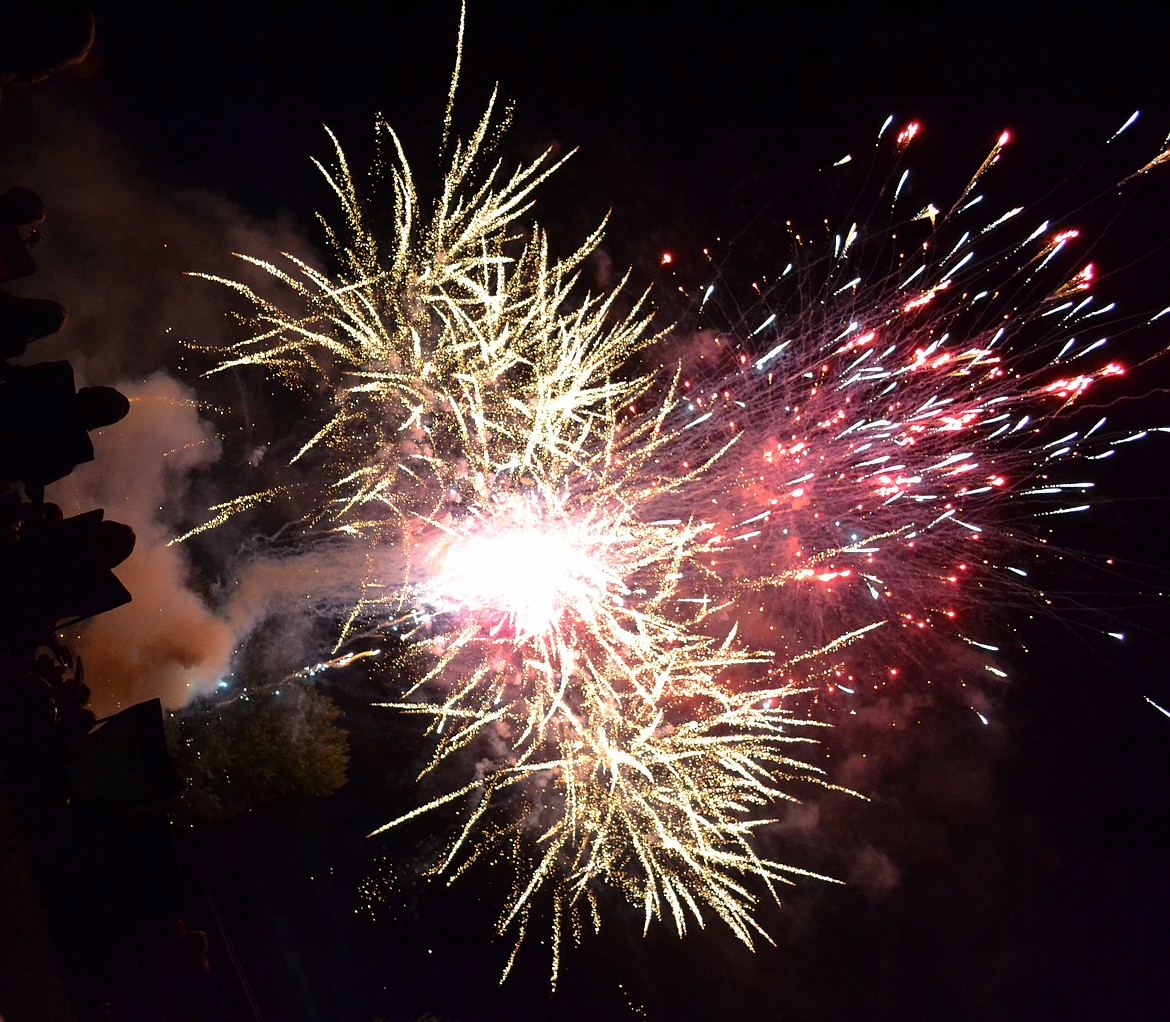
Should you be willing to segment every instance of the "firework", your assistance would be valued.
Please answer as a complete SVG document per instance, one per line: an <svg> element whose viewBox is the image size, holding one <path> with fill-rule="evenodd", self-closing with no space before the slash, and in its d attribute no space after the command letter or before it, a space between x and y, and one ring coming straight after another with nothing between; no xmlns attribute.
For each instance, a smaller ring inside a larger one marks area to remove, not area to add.
<svg viewBox="0 0 1170 1022"><path fill-rule="evenodd" d="M1010 140L1005 131L946 215L932 204L900 216L887 231L854 224L827 240L828 254L816 265L795 238L797 252L749 319L702 335L712 362L732 366L686 382L694 413L737 436L735 451L723 462L707 515L729 539L720 571L743 577L743 587L762 594L756 620L798 622L801 642L814 646L875 616L920 630L944 621L953 632L959 608L1026 593L1026 571L1011 559L1039 547L1027 525L1039 518L1087 510L1094 464L1145 433L1112 432L1099 412L1079 411L1087 392L1126 369L1104 353L1113 305L1096 302L1093 265L1065 259L1078 231L1044 222L1030 225L1024 240L1002 238L1025 214L1019 206L985 216L978 188ZM894 146L901 153L920 130L915 123L898 134ZM994 646L967 638L972 647L994 651Z"/></svg>
<svg viewBox="0 0 1170 1022"><path fill-rule="evenodd" d="M537 892L553 893L555 981L563 919L577 932L583 906L596 924L598 887L612 887L645 910L647 922L668 912L681 932L687 915L720 917L748 944L758 930L744 876L756 876L768 890L800 871L755 854L749 837L765 821L750 814L784 797L782 783L797 776L825 783L818 770L792 757L794 718L783 708L792 687L757 681L743 692L735 682L749 671L766 679L775 657L737 641L737 628L717 621L726 602L710 559L727 541L689 505L733 440L691 428L678 380L628 371L630 356L659 339L640 299L618 312L626 282L598 296L582 292L577 270L601 237L595 233L569 260L552 260L540 228L519 229L534 188L556 167L544 156L503 181L496 166L482 169L484 141L493 130L493 100L468 142L448 142L450 164L439 199L425 220L399 141L384 123L396 217L389 247L372 234L341 148L326 176L346 211L345 231L331 232L339 273L328 277L290 254L287 267L257 263L289 289L288 304L271 303L241 284L221 280L253 302L258 331L228 350L218 369L260 366L300 388L329 387L334 409L292 460L316 458L325 495L306 521L308 529L369 544L371 553L340 643L359 629L394 627L423 666L395 709L427 718L436 742L428 771L467 747L502 740L507 750L486 773L386 827L463 798L466 822L439 870L455 870L508 838L518 847L517 891L499 923L522 943ZM222 504L206 528L265 499L269 491ZM513 817L517 798L529 807Z"/></svg>
<svg viewBox="0 0 1170 1022"><path fill-rule="evenodd" d="M747 946L767 937L756 917L760 901L804 871L760 853L755 835L800 783L833 786L798 750L813 738L793 699L834 674L883 622L922 626L954 615L950 593L963 575L997 576L984 537L1042 497L1056 497L1053 513L1076 510L1090 482L1057 474L1063 463L1108 456L1117 441L1099 423L1067 430L1058 421L1098 381L1123 370L1072 332L1109 310L1093 306L1091 266L1060 266L1071 232L1042 225L1017 244L994 243L1023 214L1014 208L968 229L980 183L1009 141L1003 136L946 214L931 205L906 220L927 239L890 263L856 225L836 238L818 289L797 288L798 308L699 334L727 363L698 377L663 355L653 373L634 367L635 353L666 350L643 295L626 300L627 280L596 294L584 289L581 266L600 241L600 228L567 259L553 259L541 228L526 221L537 187L561 165L549 153L505 176L488 143L507 125L492 102L466 141L452 131L453 80L442 141L447 169L435 202L424 206L397 135L382 122L376 186L389 187L394 223L383 235L336 139L333 166L320 168L343 207L344 224L328 230L336 270L327 274L290 253L281 264L246 257L286 289L279 302L221 277L252 305L253 332L225 351L216 370L255 366L306 392L327 392L330 407L292 460L309 465L319 497L303 523L307 534L344 538L367 549L335 652L358 632L394 632L416 679L388 708L422 718L434 745L422 772L448 778L473 759L476 774L374 832L379 833L445 807L459 807L462 820L435 872L455 877L479 859L511 861L515 880L498 925L515 939L506 974L535 914L550 912L555 984L563 939L599 922L607 889L678 930L717 917ZM218 505L206 529L281 492L274 489ZM899 154L919 132L909 125L893 141ZM304 673L352 661L345 653Z"/></svg>

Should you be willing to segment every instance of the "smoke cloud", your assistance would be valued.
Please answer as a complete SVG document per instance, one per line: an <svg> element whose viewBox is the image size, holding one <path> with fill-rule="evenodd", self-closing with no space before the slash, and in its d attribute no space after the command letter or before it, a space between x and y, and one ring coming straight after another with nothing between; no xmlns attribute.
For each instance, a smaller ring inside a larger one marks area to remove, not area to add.
<svg viewBox="0 0 1170 1022"><path fill-rule="evenodd" d="M200 362L183 341L214 345L228 334L226 292L184 275L197 270L249 280L248 266L230 256L234 250L274 258L282 251L306 252L307 244L289 223L261 223L227 198L204 191L166 189L146 178L116 140L89 117L63 105L50 94L30 94L19 104L6 104L0 122L0 183L28 185L42 196L48 213L34 254L38 273L11 288L14 292L61 301L70 315L61 333L34 343L21 361L70 360L79 385L114 385L132 400L130 416L93 436L97 458L50 488L47 497L71 514L97 507L135 529L136 551L116 570L134 601L83 626L72 642L84 660L94 708L103 713L156 695L173 708L213 686L227 671L239 643L281 597L299 589L300 561L243 564L238 533L212 540L206 551L219 570L240 573L228 590L192 566L187 548L167 544L186 527L205 518L217 486L233 497L261 458L234 459L197 402L193 384Z"/></svg>
<svg viewBox="0 0 1170 1022"><path fill-rule="evenodd" d="M109 517L132 526L138 539L134 553L116 572L134 597L131 603L99 616L81 630L74 644L84 661L96 711L107 712L156 695L170 708L184 704L192 693L209 689L228 669L236 639L230 626L190 589L191 569L183 548L167 545L174 534L170 525L178 506L187 501L187 478L193 470L215 463L222 449L209 423L200 418L190 389L160 371L139 383L121 381L118 385L131 400L131 412L125 420L94 435L96 461L78 467L71 475L49 488L47 498L61 505L67 515L102 506Z"/></svg>

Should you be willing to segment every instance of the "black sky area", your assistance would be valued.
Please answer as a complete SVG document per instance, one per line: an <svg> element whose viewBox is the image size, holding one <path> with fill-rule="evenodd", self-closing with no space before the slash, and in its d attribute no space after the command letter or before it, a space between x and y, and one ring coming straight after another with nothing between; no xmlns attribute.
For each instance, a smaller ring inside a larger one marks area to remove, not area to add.
<svg viewBox="0 0 1170 1022"><path fill-rule="evenodd" d="M1144 698L1170 706L1168 603L1125 596L1139 585L1119 582L1101 598L1108 608L1133 603L1119 618L1077 612L1027 624L1004 645L1012 679L997 695L989 728L945 699L923 711L942 739L912 741L893 754L870 803L829 799L820 808L825 832L795 830L791 844L802 865L831 872L868 846L893 865L898 879L887 888L803 886L765 919L779 946L748 953L715 923L680 943L661 927L643 941L639 918L614 907L599 938L565 954L560 991L548 994L544 948L534 944L505 986L496 982L509 946L490 935L501 893L488 878L447 887L400 882L378 924L356 917L354 887L373 857L390 856L401 879L427 840L422 828L372 849L363 836L381 821L378 798L410 770L408 737L359 713L360 689L338 691L355 733L351 785L325 804L277 807L193 837L192 846L236 961L211 926L216 974L245 976L267 1022L412 1022L428 1010L448 1022L645 1019L875 1020L1170 1019L1170 721ZM457 120L472 123L495 81L516 110L505 153L528 158L550 145L581 150L549 188L543 220L566 247L612 209L606 248L615 264L673 291L658 259L670 250L690 285L706 271L699 250L712 245L735 274L766 256L768 231L781 221L847 214L808 205L808 196L840 201L815 175L846 152L865 157L886 114L923 121L914 174L937 194L957 193L1005 126L1016 135L998 172L1002 195L1040 201L1074 171L1057 202L1076 204L1151 158L1170 132L1170 8L1154 4L1020 4L561 3L471 0ZM328 156L327 123L360 167L370 154L373 118L381 112L399 131L421 179L437 146L459 19L456 2L275 4L210 1L189 5L94 2L98 45L82 71L41 85L34 100L105 125L149 181L222 195L261 220L284 219L316 241L313 213L333 208L309 156ZM1168 436L1129 449L1102 476L1103 505L1059 536L1066 545L1130 560L1149 586L1165 585ZM1107 234L1093 257L1119 272L1115 290L1138 313L1170 306L1170 167L1164 167L1084 217ZM1116 409L1127 425L1170 422L1170 402L1157 393ZM1170 316L1133 342L1138 350L1170 344ZM1125 385L1140 394L1170 383L1164 364ZM1143 118L1102 156L1099 148L1136 108ZM849 855L825 846L834 834L849 839ZM1076 563L1055 572L1074 588ZM1103 636L1105 629L1128 632L1124 645Z"/></svg>

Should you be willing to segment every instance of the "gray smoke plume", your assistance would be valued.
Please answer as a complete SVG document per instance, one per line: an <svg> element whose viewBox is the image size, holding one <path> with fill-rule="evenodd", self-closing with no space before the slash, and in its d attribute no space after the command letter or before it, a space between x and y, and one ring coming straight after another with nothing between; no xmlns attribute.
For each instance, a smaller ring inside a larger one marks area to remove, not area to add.
<svg viewBox="0 0 1170 1022"><path fill-rule="evenodd" d="M36 92L6 105L0 117L0 186L28 185L41 195L48 211L34 255L38 273L12 286L14 292L61 301L70 318L59 334L34 343L21 362L69 359L80 385L114 385L130 397L133 407L127 419L94 435L96 459L49 489L47 496L69 514L97 507L136 530L136 550L116 571L133 596L133 602L86 624L72 641L85 662L94 707L101 713L156 695L172 708L214 685L229 668L234 649L282 594L301 588L294 578L305 566L295 560L245 565L227 543L239 544L239 534L206 544L209 558L238 575L225 592L192 566L186 547L167 545L184 528L209 516L205 508L218 486L228 498L244 491L258 458L225 464L224 447L209 416L202 412L194 391L200 359L183 343L222 344L232 325L226 314L226 292L184 275L195 270L248 279L247 266L230 255L235 251L275 258L281 251L307 252L306 241L289 223L261 223L227 198L205 191L171 191L147 179L116 140L89 118ZM193 475L210 471L215 478L192 490Z"/></svg>

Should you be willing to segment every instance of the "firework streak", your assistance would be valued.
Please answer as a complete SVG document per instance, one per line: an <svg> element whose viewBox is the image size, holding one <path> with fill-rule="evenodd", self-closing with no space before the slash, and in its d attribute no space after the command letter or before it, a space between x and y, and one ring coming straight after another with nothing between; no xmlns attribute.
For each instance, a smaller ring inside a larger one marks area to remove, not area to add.
<svg viewBox="0 0 1170 1022"><path fill-rule="evenodd" d="M454 877L477 859L511 862L515 878L498 927L515 937L505 976L532 920L551 904L554 984L563 940L599 923L607 889L678 929L718 916L745 945L768 937L756 919L760 901L805 872L761 855L755 835L799 782L833 786L801 753L814 724L793 710L795 696L840 674L844 658L885 632L952 617L957 581L977 575L985 587L1002 575L985 548L1029 514L1078 511L1091 484L1081 474L1119 442L1100 421L1073 424L1068 415L1084 392L1123 367L1104 358L1091 266L1066 263L1072 232L1032 223L1016 243L1003 240L1026 215L1014 208L978 222L980 177L1000 158L1004 135L951 208L904 216L905 256L855 226L833 240L815 288L810 264L791 273L799 306L728 331L702 331L681 359L663 354L679 346L652 325L646 294L630 302L626 282L589 294L579 277L601 229L566 260L552 258L543 232L526 219L536 188L560 165L547 154L507 176L491 160L488 140L500 132L493 101L467 140L452 136L451 89L443 138L447 170L436 202L423 207L397 135L379 123L381 182L392 189L393 228L378 232L339 145L325 175L345 214L329 235L336 272L324 273L291 254L279 264L247 258L286 287L279 303L225 279L253 305L253 333L224 353L216 371L255 366L332 403L293 461L311 461L319 497L305 534L342 537L369 550L338 648L359 633L395 631L418 680L388 707L421 718L434 742L427 771L454 780L442 795L381 827L376 834L448 805L463 815L436 872ZM208 527L271 496L261 492L226 503ZM914 124L882 137L897 157L918 130ZM699 349L723 366L694 374Z"/></svg>

